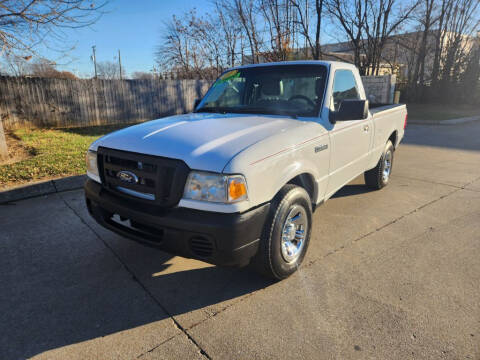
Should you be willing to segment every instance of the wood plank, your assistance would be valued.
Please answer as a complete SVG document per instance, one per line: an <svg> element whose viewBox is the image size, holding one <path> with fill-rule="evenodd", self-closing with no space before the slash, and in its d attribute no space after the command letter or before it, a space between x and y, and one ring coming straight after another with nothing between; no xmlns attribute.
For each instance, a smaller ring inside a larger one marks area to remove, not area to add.
<svg viewBox="0 0 480 360"><path fill-rule="evenodd" d="M0 117L0 159L2 160L6 160L8 157L8 150L6 142L6 139L3 126L3 123Z"/></svg>

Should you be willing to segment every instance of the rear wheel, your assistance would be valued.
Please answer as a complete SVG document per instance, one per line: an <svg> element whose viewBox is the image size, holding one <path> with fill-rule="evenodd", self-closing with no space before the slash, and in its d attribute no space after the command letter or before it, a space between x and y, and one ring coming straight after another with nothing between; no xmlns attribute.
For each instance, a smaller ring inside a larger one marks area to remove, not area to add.
<svg viewBox="0 0 480 360"><path fill-rule="evenodd" d="M283 187L273 201L270 210L270 214L264 226L263 234L261 240L259 250L254 260L257 270L268 277L278 280L284 279L295 272L303 260L309 244L311 229L312 218L311 201L309 195L303 188L290 184Z"/></svg>
<svg viewBox="0 0 480 360"><path fill-rule="evenodd" d="M394 148L392 142L388 140L383 153L380 159L375 168L369 170L364 173L364 177L366 185L372 188L376 189L380 189L384 187L388 184L392 170L393 165L394 153Z"/></svg>

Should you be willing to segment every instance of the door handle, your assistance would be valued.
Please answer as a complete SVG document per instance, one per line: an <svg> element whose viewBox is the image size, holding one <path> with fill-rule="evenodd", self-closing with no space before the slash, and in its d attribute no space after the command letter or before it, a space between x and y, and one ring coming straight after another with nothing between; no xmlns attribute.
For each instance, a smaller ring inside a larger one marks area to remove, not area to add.
<svg viewBox="0 0 480 360"><path fill-rule="evenodd" d="M364 125L363 130L366 132L370 131L369 130L369 125Z"/></svg>

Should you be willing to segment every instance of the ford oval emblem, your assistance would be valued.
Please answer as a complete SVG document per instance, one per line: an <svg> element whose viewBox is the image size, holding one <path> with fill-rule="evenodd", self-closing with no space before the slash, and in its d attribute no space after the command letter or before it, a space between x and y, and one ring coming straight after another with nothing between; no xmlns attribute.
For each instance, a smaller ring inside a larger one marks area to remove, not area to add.
<svg viewBox="0 0 480 360"><path fill-rule="evenodd" d="M137 176L132 172L124 170L117 172L116 177L120 180L127 183L134 184L138 183L139 180Z"/></svg>

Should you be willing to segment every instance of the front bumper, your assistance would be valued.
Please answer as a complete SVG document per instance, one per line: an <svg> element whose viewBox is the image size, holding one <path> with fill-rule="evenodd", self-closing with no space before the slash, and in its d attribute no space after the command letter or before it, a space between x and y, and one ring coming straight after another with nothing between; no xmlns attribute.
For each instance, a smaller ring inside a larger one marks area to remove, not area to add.
<svg viewBox="0 0 480 360"><path fill-rule="evenodd" d="M137 203L114 195L106 190L99 184L89 179L84 185L87 205L89 212L99 224L123 236L144 244L158 248L170 253L190 258L194 258L218 265L246 265L258 249L259 241L268 212L270 204L265 204L243 213L226 214L203 211L185 208L160 209L139 207Z"/></svg>

